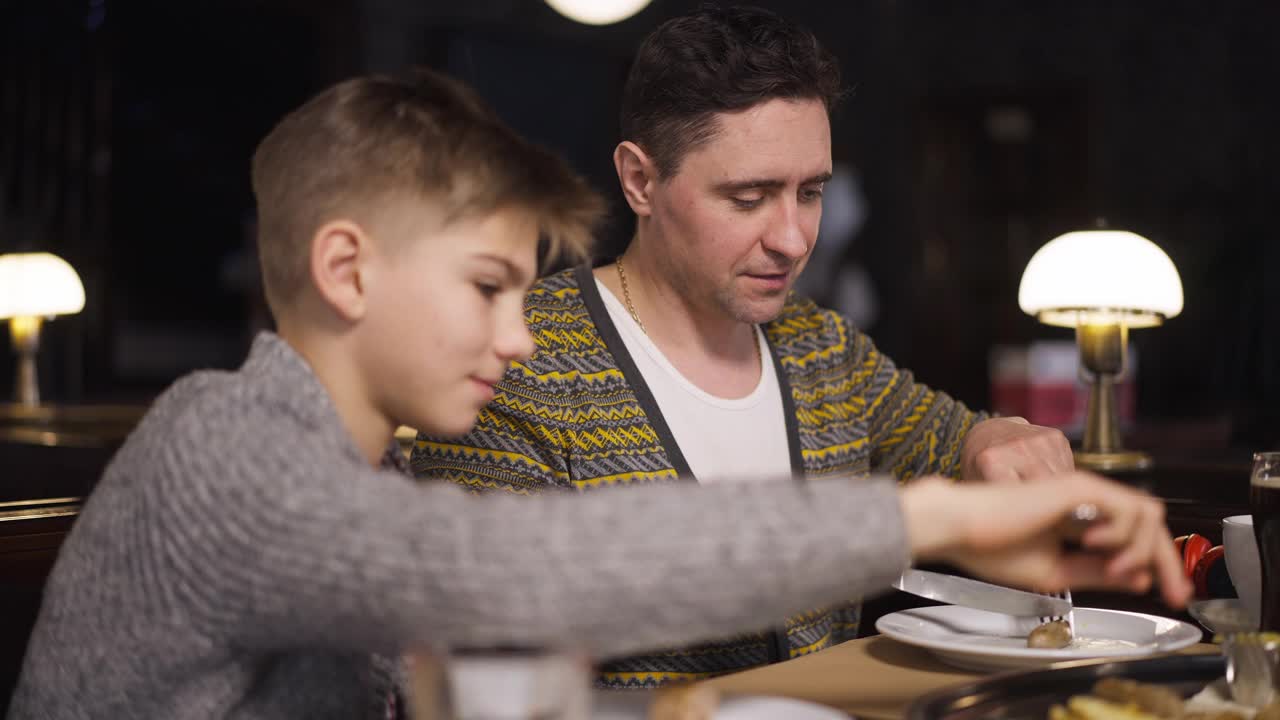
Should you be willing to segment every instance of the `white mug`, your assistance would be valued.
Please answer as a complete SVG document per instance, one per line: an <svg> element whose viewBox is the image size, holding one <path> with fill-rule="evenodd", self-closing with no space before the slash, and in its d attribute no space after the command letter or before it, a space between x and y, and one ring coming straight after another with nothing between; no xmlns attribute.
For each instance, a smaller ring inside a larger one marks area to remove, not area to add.
<svg viewBox="0 0 1280 720"><path fill-rule="evenodd" d="M590 716L591 665L582 657L574 653L537 649L506 649L457 651L446 655L415 655L410 662L411 690L410 704L414 720L587 720Z"/></svg>
<svg viewBox="0 0 1280 720"><path fill-rule="evenodd" d="M1228 573L1240 599L1242 605L1256 627L1261 622L1261 566L1257 544L1254 533L1252 515L1233 515L1223 519L1223 544Z"/></svg>

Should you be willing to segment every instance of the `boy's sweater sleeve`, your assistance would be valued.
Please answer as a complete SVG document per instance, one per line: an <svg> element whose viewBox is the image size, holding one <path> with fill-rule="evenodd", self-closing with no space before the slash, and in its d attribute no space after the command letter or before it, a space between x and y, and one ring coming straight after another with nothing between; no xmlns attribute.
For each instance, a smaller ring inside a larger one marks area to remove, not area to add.
<svg viewBox="0 0 1280 720"><path fill-rule="evenodd" d="M174 436L190 440L167 445L149 482L150 502L157 503L156 559L175 581L164 593L179 599L193 622L246 647L317 647L391 651L421 646L572 645L601 657L757 629L785 615L885 589L908 562L908 544L896 490L890 482L829 480L706 487L679 485L521 498L500 495L477 497L445 484L420 485L396 473L374 470L339 457L320 440L299 432L297 441L286 443L253 418L223 418L216 432L201 433L202 427L175 428Z"/></svg>

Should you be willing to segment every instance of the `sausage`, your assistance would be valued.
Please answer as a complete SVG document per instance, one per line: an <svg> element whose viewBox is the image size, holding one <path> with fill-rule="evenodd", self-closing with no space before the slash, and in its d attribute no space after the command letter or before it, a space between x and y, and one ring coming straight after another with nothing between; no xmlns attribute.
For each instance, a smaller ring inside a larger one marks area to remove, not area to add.
<svg viewBox="0 0 1280 720"><path fill-rule="evenodd" d="M1071 627L1064 621L1052 621L1038 626L1028 635L1027 644L1029 648L1052 649L1066 648L1072 641Z"/></svg>

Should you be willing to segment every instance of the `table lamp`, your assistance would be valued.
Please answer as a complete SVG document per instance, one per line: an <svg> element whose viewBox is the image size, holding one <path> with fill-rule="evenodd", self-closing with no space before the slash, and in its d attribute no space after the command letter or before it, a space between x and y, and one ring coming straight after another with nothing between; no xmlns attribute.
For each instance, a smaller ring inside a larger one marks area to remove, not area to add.
<svg viewBox="0 0 1280 720"><path fill-rule="evenodd" d="M1097 471L1143 470L1152 464L1149 454L1124 450L1121 444L1114 386L1124 370L1129 329L1151 327L1181 313L1184 294L1178 272L1169 257L1152 241L1131 232L1111 230L1069 232L1050 241L1034 254L1023 273L1019 290L1019 304L1022 310L1047 325L1075 328L1081 367L1090 385L1082 447L1074 454L1077 466Z"/></svg>
<svg viewBox="0 0 1280 720"><path fill-rule="evenodd" d="M83 286L75 270L64 259L49 253L37 252L0 255L0 319L8 319L12 341L18 358L15 399L20 406L34 407L40 404L35 358L43 321L57 315L78 313L83 307L85 299Z"/></svg>

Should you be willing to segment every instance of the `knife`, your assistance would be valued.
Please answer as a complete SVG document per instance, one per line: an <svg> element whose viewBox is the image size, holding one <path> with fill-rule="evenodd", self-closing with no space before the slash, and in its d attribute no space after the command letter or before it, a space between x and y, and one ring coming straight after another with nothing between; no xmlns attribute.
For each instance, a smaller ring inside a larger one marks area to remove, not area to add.
<svg viewBox="0 0 1280 720"><path fill-rule="evenodd" d="M940 602L1021 617L1066 617L1073 605L1064 599L1014 589L970 579L925 570L907 569L892 586L898 590Z"/></svg>

